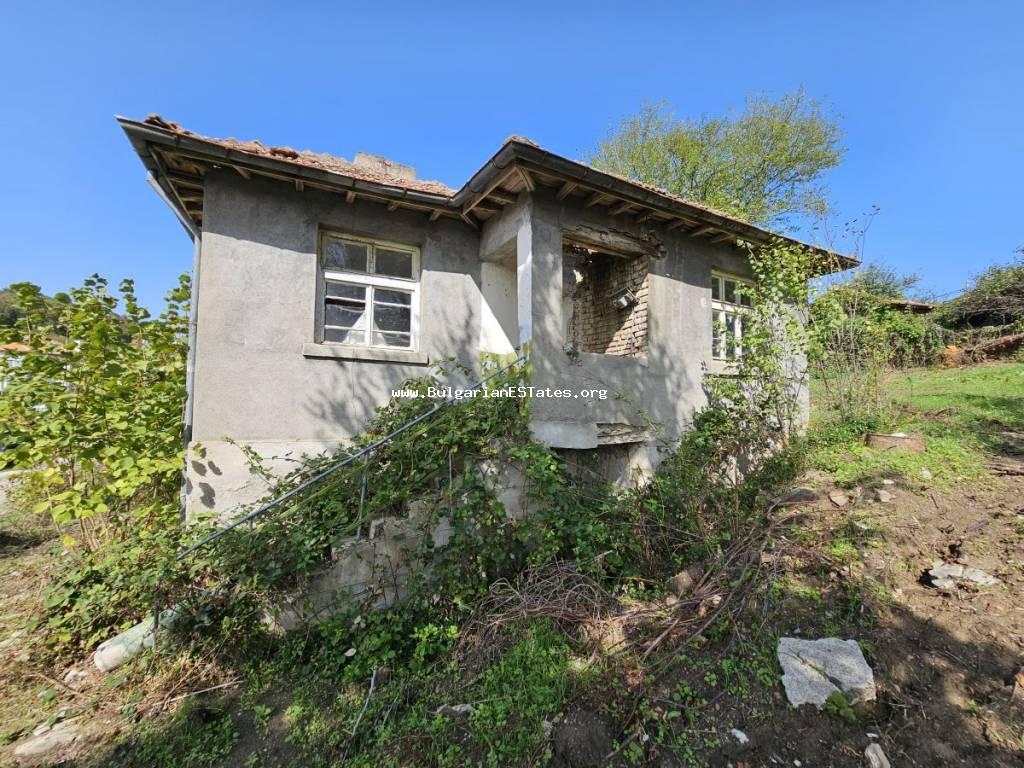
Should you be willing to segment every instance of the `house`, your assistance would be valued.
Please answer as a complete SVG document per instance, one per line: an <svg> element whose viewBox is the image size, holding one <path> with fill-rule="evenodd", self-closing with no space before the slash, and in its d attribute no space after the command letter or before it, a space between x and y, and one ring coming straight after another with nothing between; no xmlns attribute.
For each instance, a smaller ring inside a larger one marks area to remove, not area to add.
<svg viewBox="0 0 1024 768"><path fill-rule="evenodd" d="M21 362L21 355L32 350L28 345L15 342L0 344L0 356L9 368L17 367ZM0 394L8 387L8 380L5 376L0 376Z"/></svg>
<svg viewBox="0 0 1024 768"><path fill-rule="evenodd" d="M703 206L551 153L524 138L510 137L459 190L417 177L413 168L379 157L358 153L353 160L251 142L206 138L156 116L142 120L118 119L155 185L195 241L195 311L189 370L189 507L225 510L265 494L266 484L250 472L239 444L253 450L275 471L295 465L288 461L330 449L358 432L403 380L425 374L430 364L451 357L476 368L483 354L507 355L528 348L533 387L607 393L566 399L535 399L530 410L533 435L571 460L591 457L606 475L617 478L657 464L657 442L679 436L703 401L704 370L724 371L742 333L742 285L752 274L738 241L766 243L774 234Z"/></svg>

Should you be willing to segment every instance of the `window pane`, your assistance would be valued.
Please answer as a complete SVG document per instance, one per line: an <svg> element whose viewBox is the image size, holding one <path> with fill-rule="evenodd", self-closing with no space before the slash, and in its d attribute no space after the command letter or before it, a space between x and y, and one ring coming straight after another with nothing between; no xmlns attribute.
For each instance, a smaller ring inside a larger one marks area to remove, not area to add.
<svg viewBox="0 0 1024 768"><path fill-rule="evenodd" d="M751 298L749 294L749 288L744 287L740 295L740 305L748 307L752 306L752 302Z"/></svg>
<svg viewBox="0 0 1024 768"><path fill-rule="evenodd" d="M736 342L737 318L735 314L727 313L725 323L726 357L729 359L734 359L736 355Z"/></svg>
<svg viewBox="0 0 1024 768"><path fill-rule="evenodd" d="M406 292L381 289L376 290L374 301L378 303L395 304L405 306L411 306L411 294Z"/></svg>
<svg viewBox="0 0 1024 768"><path fill-rule="evenodd" d="M712 276L712 300L721 300L721 278L717 276Z"/></svg>
<svg viewBox="0 0 1024 768"><path fill-rule="evenodd" d="M410 308L404 308L378 305L374 307L374 321L373 325L375 330L409 332L411 331L411 312Z"/></svg>
<svg viewBox="0 0 1024 768"><path fill-rule="evenodd" d="M375 254L375 273L382 275L404 278L411 278L413 274L413 258L411 253L382 248L377 248Z"/></svg>
<svg viewBox="0 0 1024 768"><path fill-rule="evenodd" d="M411 347L411 334L407 333L389 332L374 331L372 335L373 337L373 344L379 346L405 347L407 348Z"/></svg>
<svg viewBox="0 0 1024 768"><path fill-rule="evenodd" d="M726 279L724 282L724 301L731 303L736 303L736 281Z"/></svg>
<svg viewBox="0 0 1024 768"><path fill-rule="evenodd" d="M347 328L365 328L365 305L336 304L328 302L325 307L325 326L339 326Z"/></svg>
<svg viewBox="0 0 1024 768"><path fill-rule="evenodd" d="M347 242L328 238L325 257L325 268L329 270L345 270L359 272L367 272L368 266L368 248L366 244Z"/></svg>
<svg viewBox="0 0 1024 768"><path fill-rule="evenodd" d="M719 311L713 312L712 335L712 356L715 358L722 358L722 349L723 317L723 313Z"/></svg>
<svg viewBox="0 0 1024 768"><path fill-rule="evenodd" d="M366 335L364 331L358 330L332 328L324 328L324 337L326 342L365 345L366 341Z"/></svg>
<svg viewBox="0 0 1024 768"><path fill-rule="evenodd" d="M366 287L362 286L351 285L332 281L326 281L325 292L327 297L342 299L359 302L365 302Z"/></svg>

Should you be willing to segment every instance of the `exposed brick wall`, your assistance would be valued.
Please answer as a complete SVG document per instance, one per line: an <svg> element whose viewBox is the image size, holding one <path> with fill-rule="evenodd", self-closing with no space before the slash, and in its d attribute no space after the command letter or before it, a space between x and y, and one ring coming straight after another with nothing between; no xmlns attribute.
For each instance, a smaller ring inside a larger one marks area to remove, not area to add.
<svg viewBox="0 0 1024 768"><path fill-rule="evenodd" d="M644 354L647 348L648 328L648 263L646 258L624 258L605 254L582 251L569 247L563 254L565 268L563 272L567 295L571 296L572 316L569 323L569 342L574 351L632 357ZM628 288L638 300L633 306L622 310L616 309L612 304L615 295Z"/></svg>

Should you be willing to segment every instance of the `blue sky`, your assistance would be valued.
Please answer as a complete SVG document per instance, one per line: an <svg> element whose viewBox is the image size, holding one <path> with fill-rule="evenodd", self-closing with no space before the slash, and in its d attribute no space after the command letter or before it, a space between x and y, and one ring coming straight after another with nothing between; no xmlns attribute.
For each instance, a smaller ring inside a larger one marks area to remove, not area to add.
<svg viewBox="0 0 1024 768"><path fill-rule="evenodd" d="M348 157L361 149L415 165L420 176L459 185L511 134L524 134L556 152L578 158L621 119L647 101L668 101L679 115L719 114L755 92L777 95L801 85L841 115L848 151L842 166L827 177L837 211L836 226L877 204L881 209L869 231L865 256L923 276L925 288L947 294L990 263L1009 261L1024 240L1024 57L1024 2L802 2L528 3L306 3L24 3L7 5L0 35L0 143L4 156L0 203L4 247L0 252L0 284L31 279L49 292L68 288L95 271L113 280L134 276L144 302L153 308L191 262L191 246L182 228L145 183L143 170L112 116L157 112L198 132L326 151Z"/></svg>

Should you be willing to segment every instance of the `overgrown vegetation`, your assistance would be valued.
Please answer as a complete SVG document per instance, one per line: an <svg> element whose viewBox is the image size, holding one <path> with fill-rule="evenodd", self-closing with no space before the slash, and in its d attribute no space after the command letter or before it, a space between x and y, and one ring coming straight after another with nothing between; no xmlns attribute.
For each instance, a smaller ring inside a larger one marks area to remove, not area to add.
<svg viewBox="0 0 1024 768"><path fill-rule="evenodd" d="M168 297L166 311L155 319L137 302L131 281L124 281L115 295L104 280L96 276L56 300L47 299L34 284L16 284L9 289L17 296L18 317L3 338L25 344L28 350L0 356L0 377L7 382L0 403L0 462L25 470L18 478L20 500L32 500L32 512L49 515L72 556L64 576L54 583L45 598L48 638L55 648L89 647L137 614L149 597L151 570L173 557L178 525L178 497L182 459L181 427L183 418L188 286L186 279Z"/></svg>

